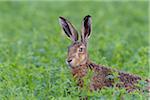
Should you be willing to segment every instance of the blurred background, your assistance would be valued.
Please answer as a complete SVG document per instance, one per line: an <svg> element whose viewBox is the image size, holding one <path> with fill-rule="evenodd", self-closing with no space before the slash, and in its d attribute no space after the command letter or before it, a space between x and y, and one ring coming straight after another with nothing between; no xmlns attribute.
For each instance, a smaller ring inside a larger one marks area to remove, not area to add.
<svg viewBox="0 0 150 100"><path fill-rule="evenodd" d="M59 16L63 16L72 22L80 33L81 27L81 22L84 16L88 15L92 15L92 31L90 39L89 38L88 48L90 59L98 64L108 66L131 73L136 74L144 78L148 77L149 70L148 59L148 1L115 2L89 1L43 1L34 2L36 1L10 2L2 2L1 0L0 5L0 98L5 99L36 99L70 99L72 98L77 99L80 91L75 88L75 84L70 72L65 62L67 52L67 48L71 43L67 36L63 32L59 24L58 20ZM95 97L100 97L104 99L109 98L117 98L118 94L110 95L116 90L109 90L101 93L95 94L91 94ZM144 96L140 95L133 96L131 95L125 95L131 98L144 98ZM68 93L68 83L70 88L71 93Z"/></svg>

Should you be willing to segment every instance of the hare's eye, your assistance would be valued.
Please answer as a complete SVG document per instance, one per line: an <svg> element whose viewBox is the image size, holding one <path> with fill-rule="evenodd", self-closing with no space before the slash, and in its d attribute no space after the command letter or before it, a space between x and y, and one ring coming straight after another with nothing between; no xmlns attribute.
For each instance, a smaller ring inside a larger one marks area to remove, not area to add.
<svg viewBox="0 0 150 100"><path fill-rule="evenodd" d="M79 52L83 52L83 48L79 48Z"/></svg>

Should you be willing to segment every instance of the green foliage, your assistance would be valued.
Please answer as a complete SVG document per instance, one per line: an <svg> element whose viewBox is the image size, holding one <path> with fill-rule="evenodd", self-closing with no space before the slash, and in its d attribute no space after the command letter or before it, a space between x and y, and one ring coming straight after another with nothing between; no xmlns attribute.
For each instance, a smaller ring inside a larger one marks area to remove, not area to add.
<svg viewBox="0 0 150 100"><path fill-rule="evenodd" d="M0 2L0 98L4 100L8 99L15 100L20 100L24 99L31 100L46 100L44 99L53 100L75 100L79 99L79 96L87 96L92 99L99 99L103 100L108 99L116 100L123 98L131 100L144 100L148 97L146 93L140 93L136 92L128 94L125 90L121 89L110 88L106 88L99 91L90 92L87 88L83 91L78 88L75 81L72 76L70 70L65 63L67 48L71 43L64 34L61 30L58 20L58 16L66 16L80 31L81 24L81 20L84 16L88 14L92 16L92 32L91 36L89 40L89 45L88 49L91 59L95 62L104 65L110 66L114 68L132 73L147 78L149 73L148 56L148 2L97 2L91 2L83 1L79 2L73 1L69 2L65 1L41 2L32 2Z"/></svg>

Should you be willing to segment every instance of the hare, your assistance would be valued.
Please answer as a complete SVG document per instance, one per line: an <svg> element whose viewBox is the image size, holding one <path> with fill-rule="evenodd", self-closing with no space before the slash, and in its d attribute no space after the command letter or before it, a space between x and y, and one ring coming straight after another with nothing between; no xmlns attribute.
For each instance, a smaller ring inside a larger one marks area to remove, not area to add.
<svg viewBox="0 0 150 100"><path fill-rule="evenodd" d="M91 91L95 90L99 90L105 87L111 87L124 88L129 92L135 91L136 90L140 90L140 86L139 88L137 84L143 79L141 77L127 73L114 69L100 65L95 64L89 59L87 49L87 45L88 39L90 35L91 31L91 24L92 22L91 17L92 16L89 15L85 16L82 22L81 36L81 40L79 42L79 35L76 29L75 28L69 21L62 17L59 17L59 21L62 28L68 37L71 39L72 43L68 48L68 54L67 59L66 61L70 68L73 75L77 81L78 82L78 86L82 88L84 85L84 76L85 78L88 74L88 73L90 69L93 73L90 80L89 88Z"/></svg>

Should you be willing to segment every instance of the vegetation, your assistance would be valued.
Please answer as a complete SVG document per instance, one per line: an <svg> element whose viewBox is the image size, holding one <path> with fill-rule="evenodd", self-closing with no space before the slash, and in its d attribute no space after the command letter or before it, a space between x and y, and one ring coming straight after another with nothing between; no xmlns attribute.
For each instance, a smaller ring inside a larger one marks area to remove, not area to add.
<svg viewBox="0 0 150 100"><path fill-rule="evenodd" d="M91 36L89 40L88 49L91 60L99 64L112 67L117 69L141 76L143 79L148 78L149 69L148 60L148 2L144 1L144 2L97 2L79 1L77 2L73 1L69 2L69 1L33 2L34 1L27 2L0 2L0 98L3 100L9 99L7 100L46 100L44 99L53 100L64 100L79 99L79 96L87 96L92 99L102 99L100 100L111 99L115 100L121 98L137 100L143 100L148 99L147 93L141 93L137 92L131 93L126 93L126 91L122 89L108 88L100 90L102 91L89 92L86 88L82 90L78 89L76 83L71 74L70 71L65 62L67 51L67 46L69 46L71 42L64 34L59 24L58 17L63 16L70 20L74 24L79 31L81 26L81 21L84 16L88 14L92 16L92 32Z"/></svg>

